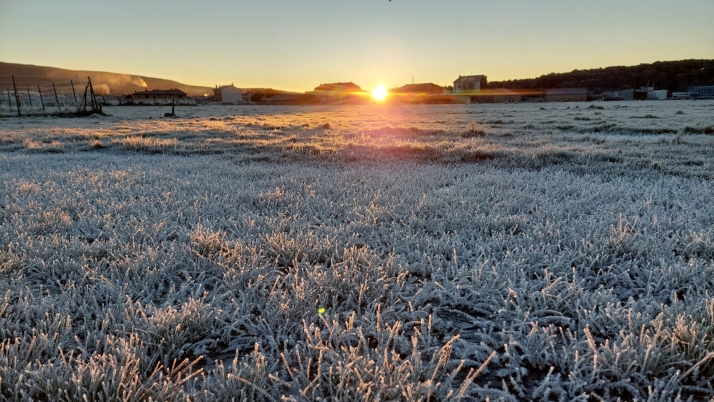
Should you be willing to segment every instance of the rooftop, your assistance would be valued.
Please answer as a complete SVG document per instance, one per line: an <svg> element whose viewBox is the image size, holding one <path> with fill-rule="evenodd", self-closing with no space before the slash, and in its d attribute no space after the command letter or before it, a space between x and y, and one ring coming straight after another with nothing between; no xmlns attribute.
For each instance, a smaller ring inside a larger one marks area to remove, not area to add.
<svg viewBox="0 0 714 402"><path fill-rule="evenodd" d="M459 83L480 82L480 81L487 76L483 75L470 75L468 76L459 76L459 78L453 82L456 83L454 84Z"/></svg>
<svg viewBox="0 0 714 402"><path fill-rule="evenodd" d="M351 82L338 82L336 83L328 83L320 85L313 90L318 91L338 91L355 92L359 92L363 91L359 86Z"/></svg>
<svg viewBox="0 0 714 402"><path fill-rule="evenodd" d="M395 93L439 93L443 91L443 87L432 83L420 83L416 84L408 84L398 88L391 89L390 92Z"/></svg>

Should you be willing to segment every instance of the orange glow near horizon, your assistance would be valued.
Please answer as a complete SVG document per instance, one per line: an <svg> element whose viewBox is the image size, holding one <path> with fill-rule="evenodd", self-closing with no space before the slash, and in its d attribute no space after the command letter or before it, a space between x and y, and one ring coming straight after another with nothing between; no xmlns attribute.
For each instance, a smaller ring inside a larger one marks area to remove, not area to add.
<svg viewBox="0 0 714 402"><path fill-rule="evenodd" d="M387 96L387 91L384 85L379 85L372 91L372 95L376 100L380 101L384 100Z"/></svg>

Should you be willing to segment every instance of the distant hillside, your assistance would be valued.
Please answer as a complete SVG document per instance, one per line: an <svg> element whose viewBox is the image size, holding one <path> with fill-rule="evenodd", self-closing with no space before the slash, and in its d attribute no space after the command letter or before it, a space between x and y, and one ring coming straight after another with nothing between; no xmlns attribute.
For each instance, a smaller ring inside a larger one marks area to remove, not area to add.
<svg viewBox="0 0 714 402"><path fill-rule="evenodd" d="M596 69L576 70L566 73L552 73L535 78L503 81L495 81L487 83L489 88L529 89L538 88L554 88L587 87L594 91L599 88L618 89L638 88L642 86L646 86L648 82L655 85L656 89L667 89L672 91L686 90L689 85L714 85L714 60L683 60L679 61L665 61L633 66L616 66Z"/></svg>
<svg viewBox="0 0 714 402"><path fill-rule="evenodd" d="M207 87L187 85L175 81L157 78L126 74L92 71L70 70L50 67L0 62L0 75L14 75L18 77L30 77L34 79L49 82L53 80L73 80L80 83L86 82L86 77L90 75L96 94L107 94L120 95L148 89L167 89L176 88L185 92L190 96L194 96L206 94L212 94L212 88Z"/></svg>

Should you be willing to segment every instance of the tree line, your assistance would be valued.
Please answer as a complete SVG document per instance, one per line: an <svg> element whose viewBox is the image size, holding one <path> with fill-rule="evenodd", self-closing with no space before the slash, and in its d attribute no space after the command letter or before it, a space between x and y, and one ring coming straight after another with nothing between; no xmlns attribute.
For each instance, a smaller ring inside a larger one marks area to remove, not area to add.
<svg viewBox="0 0 714 402"><path fill-rule="evenodd" d="M669 61L662 61L634 66L615 66L603 68L580 70L575 70L565 73L551 73L535 78L500 81L492 81L487 84L488 88L530 89L543 88L562 88L585 87L592 89L626 89L643 87L648 84L656 89L666 89L672 91L686 90L690 85L714 85L714 60L696 60Z"/></svg>

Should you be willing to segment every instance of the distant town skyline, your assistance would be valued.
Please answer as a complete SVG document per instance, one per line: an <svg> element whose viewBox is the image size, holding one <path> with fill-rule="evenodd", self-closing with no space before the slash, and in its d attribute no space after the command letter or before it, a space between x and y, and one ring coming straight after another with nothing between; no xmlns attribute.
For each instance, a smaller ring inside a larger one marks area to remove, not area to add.
<svg viewBox="0 0 714 402"><path fill-rule="evenodd" d="M462 0L439 2L424 0L378 0L335 2L325 0L221 1L201 2L177 0L171 2L126 0L121 2L100 2L84 0L36 1L0 0L0 61L76 69L115 72L169 79L192 85L211 86L234 83L237 87L270 87L303 92L325 82L352 81L368 91L381 84L391 88L414 82L432 82L446 87L459 75L486 74L489 81L536 77L547 73L669 60L714 58L714 2L706 0L665 1L661 0L602 1L592 2L566 0L537 1L504 0L497 2Z"/></svg>

